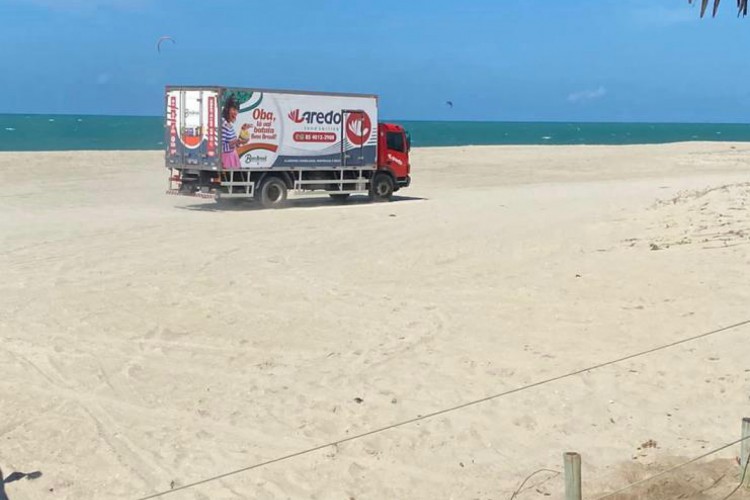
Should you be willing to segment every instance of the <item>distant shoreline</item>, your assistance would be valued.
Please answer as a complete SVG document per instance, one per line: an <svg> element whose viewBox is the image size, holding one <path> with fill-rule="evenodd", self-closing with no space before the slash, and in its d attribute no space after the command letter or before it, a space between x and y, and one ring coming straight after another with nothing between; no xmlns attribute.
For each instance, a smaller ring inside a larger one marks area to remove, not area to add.
<svg viewBox="0 0 750 500"><path fill-rule="evenodd" d="M750 122L684 122L662 121L618 121L606 120L596 121L554 120L450 120L436 119L432 120L385 117L380 116L380 120L385 122L408 123L486 123L516 125L533 124L568 125L731 125L745 125L750 126ZM36 117L85 118L114 118L155 119L164 120L164 115L104 115L81 113L0 113L0 120L4 117Z"/></svg>
<svg viewBox="0 0 750 500"><path fill-rule="evenodd" d="M568 149L573 150L580 148L593 149L634 148L651 147L655 149L672 147L676 148L718 145L725 145L733 149L745 146L750 147L750 140L744 141L682 141L666 143L626 144L474 144L431 146L414 146L412 152L442 150L495 150L502 151L503 149L512 150L540 148L544 150L555 149L564 150ZM33 155L38 153L48 155L63 154L97 154L106 153L139 154L150 154L161 155L162 149L84 149L52 150L0 150L0 156L27 155Z"/></svg>
<svg viewBox="0 0 750 500"><path fill-rule="evenodd" d="M706 122L692 121L686 122L664 121L613 121L609 120L597 121L551 120L534 121L530 120L503 120L471 119L457 120L435 119L409 119L389 117L380 117L381 121L401 123L443 123L448 124L452 123L469 124L551 124L555 125L568 124L599 125L731 125L750 125L750 121L746 122L734 122L710 121ZM114 114L60 113L38 113L34 112L22 113L0 113L0 118L5 117L47 117L78 118L123 118L146 119L164 119L164 115Z"/></svg>
<svg viewBox="0 0 750 500"><path fill-rule="evenodd" d="M433 121L389 120L404 125L411 135L413 147L435 147L483 145L610 145L667 144L683 142L750 142L750 124L686 123L519 122ZM0 114L0 151L75 151L86 150L107 151L126 150L131 151L163 149L165 140L163 117L153 116L59 115Z"/></svg>

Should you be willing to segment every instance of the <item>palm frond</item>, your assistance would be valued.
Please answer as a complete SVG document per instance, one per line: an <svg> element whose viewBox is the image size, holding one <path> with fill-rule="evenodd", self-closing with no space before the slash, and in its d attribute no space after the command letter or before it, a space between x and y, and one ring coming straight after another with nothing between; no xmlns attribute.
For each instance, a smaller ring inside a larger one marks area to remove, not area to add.
<svg viewBox="0 0 750 500"><path fill-rule="evenodd" d="M747 16L748 12L748 4L749 0L737 0L738 16ZM700 0L701 2L700 16L704 17L706 11L710 0ZM715 17L717 13L721 0L714 0L712 14L713 17ZM688 0L689 3L692 4L694 0Z"/></svg>

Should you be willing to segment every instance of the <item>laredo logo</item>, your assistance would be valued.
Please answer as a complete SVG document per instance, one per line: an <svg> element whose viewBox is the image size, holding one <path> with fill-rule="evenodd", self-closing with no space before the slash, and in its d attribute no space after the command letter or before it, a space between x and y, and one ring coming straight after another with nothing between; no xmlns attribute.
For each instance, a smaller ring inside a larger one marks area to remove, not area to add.
<svg viewBox="0 0 750 500"><path fill-rule="evenodd" d="M306 111L302 112L298 109L295 109L288 114L289 118L296 123L301 123L305 122L309 124L317 123L318 124L341 124L343 117L341 112L328 111L327 113L314 111Z"/></svg>
<svg viewBox="0 0 750 500"><path fill-rule="evenodd" d="M346 126L346 134L348 139L353 145L361 147L366 144L370 137L372 132L372 123L369 115L365 112L353 112L348 115Z"/></svg>

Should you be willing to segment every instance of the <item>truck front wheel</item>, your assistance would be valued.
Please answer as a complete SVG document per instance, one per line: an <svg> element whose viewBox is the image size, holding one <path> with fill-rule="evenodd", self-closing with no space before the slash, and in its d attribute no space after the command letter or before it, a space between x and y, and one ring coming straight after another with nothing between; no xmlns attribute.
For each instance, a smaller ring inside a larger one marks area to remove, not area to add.
<svg viewBox="0 0 750 500"><path fill-rule="evenodd" d="M371 198L376 201L383 201L390 200L394 191L395 185L392 177L386 173L380 172L375 175L371 182L370 193Z"/></svg>
<svg viewBox="0 0 750 500"><path fill-rule="evenodd" d="M285 204L287 197L287 188L283 180L277 177L267 177L261 184L259 191L259 199L263 208L279 208Z"/></svg>

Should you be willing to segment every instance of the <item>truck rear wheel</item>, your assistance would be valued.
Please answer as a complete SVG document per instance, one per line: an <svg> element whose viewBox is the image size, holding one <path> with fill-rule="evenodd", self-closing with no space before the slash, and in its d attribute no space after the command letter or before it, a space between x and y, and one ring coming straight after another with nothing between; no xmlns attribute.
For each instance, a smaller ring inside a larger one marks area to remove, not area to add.
<svg viewBox="0 0 750 500"><path fill-rule="evenodd" d="M283 180L277 177L267 177L261 184L258 197L262 206L265 208L279 208L285 204L287 197L287 187Z"/></svg>
<svg viewBox="0 0 750 500"><path fill-rule="evenodd" d="M380 172L375 174L375 175L371 182L370 193L371 198L376 201L386 201L391 199L395 188L395 184L391 176L382 172Z"/></svg>

